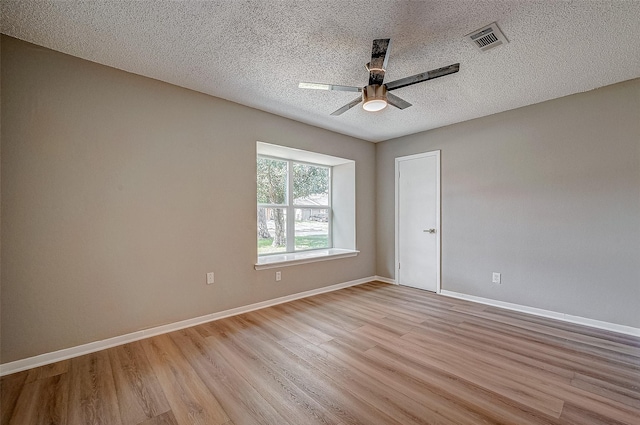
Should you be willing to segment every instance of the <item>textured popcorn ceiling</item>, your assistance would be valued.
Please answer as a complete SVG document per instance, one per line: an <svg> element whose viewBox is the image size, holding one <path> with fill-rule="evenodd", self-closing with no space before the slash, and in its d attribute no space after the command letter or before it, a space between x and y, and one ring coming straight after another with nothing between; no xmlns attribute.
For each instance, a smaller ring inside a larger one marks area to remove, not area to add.
<svg viewBox="0 0 640 425"><path fill-rule="evenodd" d="M2 0L2 33L85 59L188 88L307 123L371 141L378 141L418 132L640 77L640 0L522 1L275 1L100 1L90 2L18 1ZM328 114L355 98L354 93L297 89L298 82L305 81L362 86L369 80L364 64L369 61L373 38L392 38L386 82L458 62L462 65L459 73L393 91L414 106L402 111L392 107L372 114L356 107L336 118ZM482 54L464 40L463 36L496 20L510 43Z"/></svg>

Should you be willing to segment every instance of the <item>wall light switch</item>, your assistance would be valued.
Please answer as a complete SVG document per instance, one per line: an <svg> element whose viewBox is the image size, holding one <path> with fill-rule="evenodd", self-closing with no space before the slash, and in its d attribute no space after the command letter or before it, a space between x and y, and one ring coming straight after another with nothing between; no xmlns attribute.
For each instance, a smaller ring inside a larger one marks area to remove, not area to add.
<svg viewBox="0 0 640 425"><path fill-rule="evenodd" d="M275 280L277 281L281 281L281 272L279 271L277 271L275 275Z"/></svg>
<svg viewBox="0 0 640 425"><path fill-rule="evenodd" d="M207 275L207 284L213 284L214 282L214 272L208 272Z"/></svg>
<svg viewBox="0 0 640 425"><path fill-rule="evenodd" d="M493 272L492 281L492 283L499 284L501 284L501 273L499 273Z"/></svg>

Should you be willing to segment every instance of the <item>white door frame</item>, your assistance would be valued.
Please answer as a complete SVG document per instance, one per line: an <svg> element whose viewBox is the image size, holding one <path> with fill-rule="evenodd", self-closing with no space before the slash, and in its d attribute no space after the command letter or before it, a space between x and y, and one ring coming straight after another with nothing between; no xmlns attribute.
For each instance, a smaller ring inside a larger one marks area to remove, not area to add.
<svg viewBox="0 0 640 425"><path fill-rule="evenodd" d="M440 167L440 150L427 152L395 158L395 250L395 259L394 264L395 270L394 274L395 278L395 283L399 284L399 217L399 167L401 161L421 158L431 156L436 156L436 236L436 293L441 293L441 187L440 176L441 172Z"/></svg>

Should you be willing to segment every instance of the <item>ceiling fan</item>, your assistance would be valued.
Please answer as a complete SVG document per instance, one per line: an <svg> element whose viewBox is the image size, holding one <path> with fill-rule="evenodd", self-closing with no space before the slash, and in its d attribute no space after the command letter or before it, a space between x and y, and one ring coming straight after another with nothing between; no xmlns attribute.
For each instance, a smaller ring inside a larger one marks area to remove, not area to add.
<svg viewBox="0 0 640 425"><path fill-rule="evenodd" d="M400 109L405 109L413 105L394 95L390 91L457 72L459 71L459 63L407 77L383 84L388 58L387 53L390 43L390 39L375 39L373 43L371 61L365 65L369 73L369 84L363 87L359 87L303 82L299 83L299 88L321 90L331 90L361 92L360 96L332 113L333 116L340 115L363 101L363 109L370 112L382 110L389 104Z"/></svg>

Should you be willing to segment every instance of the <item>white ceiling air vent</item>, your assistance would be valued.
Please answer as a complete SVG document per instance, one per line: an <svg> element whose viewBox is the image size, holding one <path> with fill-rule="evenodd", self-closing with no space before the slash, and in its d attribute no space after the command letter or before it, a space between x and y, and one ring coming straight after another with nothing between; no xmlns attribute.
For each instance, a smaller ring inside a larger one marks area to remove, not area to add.
<svg viewBox="0 0 640 425"><path fill-rule="evenodd" d="M498 46L508 43L508 41L495 22L494 22L465 36L465 38L479 50L483 52Z"/></svg>

